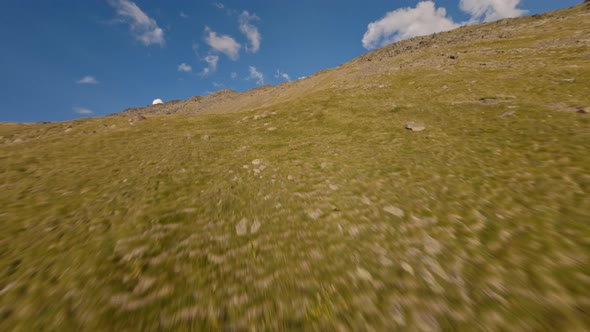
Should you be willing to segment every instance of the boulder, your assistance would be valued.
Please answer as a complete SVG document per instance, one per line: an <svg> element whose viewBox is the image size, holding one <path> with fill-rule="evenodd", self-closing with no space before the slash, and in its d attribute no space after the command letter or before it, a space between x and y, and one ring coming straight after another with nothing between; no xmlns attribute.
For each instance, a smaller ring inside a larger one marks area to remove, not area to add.
<svg viewBox="0 0 590 332"><path fill-rule="evenodd" d="M415 122L407 122L405 126L406 129L414 131L422 131L426 128L424 124L420 124Z"/></svg>

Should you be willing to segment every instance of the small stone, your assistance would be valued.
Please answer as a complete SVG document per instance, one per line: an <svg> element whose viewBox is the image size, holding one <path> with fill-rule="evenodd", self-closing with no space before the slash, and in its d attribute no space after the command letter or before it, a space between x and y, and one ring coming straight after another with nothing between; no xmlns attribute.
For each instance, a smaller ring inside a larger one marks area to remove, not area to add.
<svg viewBox="0 0 590 332"><path fill-rule="evenodd" d="M435 255L439 254L442 248L441 244L435 239L429 236L430 235L425 235L423 241L425 248L426 252L431 255Z"/></svg>
<svg viewBox="0 0 590 332"><path fill-rule="evenodd" d="M311 211L308 212L308 216L312 219L315 220L319 219L322 215L322 211L318 209Z"/></svg>
<svg viewBox="0 0 590 332"><path fill-rule="evenodd" d="M413 268L407 263L406 262L402 262L401 265L402 269L413 276L415 275Z"/></svg>
<svg viewBox="0 0 590 332"><path fill-rule="evenodd" d="M210 136L208 135L202 135L201 138L201 140L205 141L209 141L210 140Z"/></svg>
<svg viewBox="0 0 590 332"><path fill-rule="evenodd" d="M392 301L390 305L390 312L392 317L397 324L401 326L405 326L406 324L405 314L403 309L401 305L396 301Z"/></svg>
<svg viewBox="0 0 590 332"><path fill-rule="evenodd" d="M501 113L501 117L505 117L512 116L514 113L514 111L507 111L508 112L504 112L502 115Z"/></svg>
<svg viewBox="0 0 590 332"><path fill-rule="evenodd" d="M251 162L253 165L258 165L262 163L262 159L256 159Z"/></svg>
<svg viewBox="0 0 590 332"><path fill-rule="evenodd" d="M588 112L588 108L579 107L575 108L578 110L575 112L582 114L587 114Z"/></svg>
<svg viewBox="0 0 590 332"><path fill-rule="evenodd" d="M366 270L360 267L357 267L357 275L358 275L360 279L367 281L372 281L372 275Z"/></svg>
<svg viewBox="0 0 590 332"><path fill-rule="evenodd" d="M243 236L247 234L248 230L248 221L246 218L242 218L239 223L235 226L236 232L238 236Z"/></svg>
<svg viewBox="0 0 590 332"><path fill-rule="evenodd" d="M564 79L561 81L568 83L572 83L576 82L576 79L574 78L567 78L569 79Z"/></svg>
<svg viewBox="0 0 590 332"><path fill-rule="evenodd" d="M67 133L72 131L72 128L70 127L66 129L65 132Z"/></svg>
<svg viewBox="0 0 590 332"><path fill-rule="evenodd" d="M404 217L405 214L403 210L394 206L387 206L383 208L384 211L395 216L400 218Z"/></svg>
<svg viewBox="0 0 590 332"><path fill-rule="evenodd" d="M339 189L339 187L333 184L329 184L329 188L334 191Z"/></svg>
<svg viewBox="0 0 590 332"><path fill-rule="evenodd" d="M413 122L408 122L407 124L406 122L405 128L409 130L416 131L422 131L426 129L425 125Z"/></svg>
<svg viewBox="0 0 590 332"><path fill-rule="evenodd" d="M459 55L455 54L452 54L448 56L449 58L454 60L458 59Z"/></svg>
<svg viewBox="0 0 590 332"><path fill-rule="evenodd" d="M250 227L250 233L252 234L256 233L260 229L261 225L259 221L255 220L254 221Z"/></svg>
<svg viewBox="0 0 590 332"><path fill-rule="evenodd" d="M294 178L292 175L288 175L287 178L290 182L291 181L295 179Z"/></svg>
<svg viewBox="0 0 590 332"><path fill-rule="evenodd" d="M271 127L267 128L267 131L274 131L278 128L274 127Z"/></svg>

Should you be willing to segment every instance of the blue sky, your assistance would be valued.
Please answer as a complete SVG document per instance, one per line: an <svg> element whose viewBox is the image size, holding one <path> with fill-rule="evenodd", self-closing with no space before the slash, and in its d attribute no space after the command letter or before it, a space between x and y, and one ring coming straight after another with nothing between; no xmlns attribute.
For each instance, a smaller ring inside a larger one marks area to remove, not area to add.
<svg viewBox="0 0 590 332"><path fill-rule="evenodd" d="M206 94L224 88L242 91L264 84L275 84L309 75L320 70L337 66L377 47L416 35L451 29L459 25L543 12L579 4L581 0L542 1L534 0L451 0L429 1L389 0L269 0L233 1L169 0L165 1L131 0L3 0L0 12L0 38L4 41L0 55L0 121L60 121L89 116L100 116L118 112L128 107L148 105L157 97L165 101Z"/></svg>

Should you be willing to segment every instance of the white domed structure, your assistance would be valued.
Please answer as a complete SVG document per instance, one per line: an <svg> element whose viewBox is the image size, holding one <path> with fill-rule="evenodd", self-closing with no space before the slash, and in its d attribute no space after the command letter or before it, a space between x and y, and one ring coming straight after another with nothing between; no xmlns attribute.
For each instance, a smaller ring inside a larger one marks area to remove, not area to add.
<svg viewBox="0 0 590 332"><path fill-rule="evenodd" d="M157 99L153 100L153 101L152 105L163 104L163 101L160 99Z"/></svg>

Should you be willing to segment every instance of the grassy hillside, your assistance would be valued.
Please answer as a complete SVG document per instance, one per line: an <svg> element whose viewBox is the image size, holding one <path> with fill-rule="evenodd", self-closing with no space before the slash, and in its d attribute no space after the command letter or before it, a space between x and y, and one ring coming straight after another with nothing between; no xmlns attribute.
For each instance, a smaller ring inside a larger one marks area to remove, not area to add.
<svg viewBox="0 0 590 332"><path fill-rule="evenodd" d="M293 83L252 91L194 111L185 102L181 114L154 115L145 109L146 121L134 116L114 116L44 124L0 124L0 330L393 330L521 330L573 331L590 329L590 114L590 54L590 6L585 5L540 16L501 21L409 40L372 52L339 67ZM425 124L426 130L417 133L403 128L409 120Z"/></svg>

